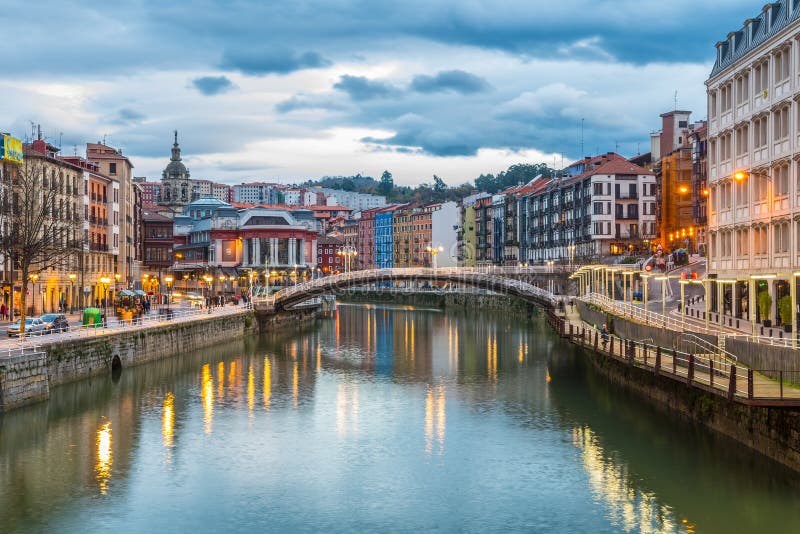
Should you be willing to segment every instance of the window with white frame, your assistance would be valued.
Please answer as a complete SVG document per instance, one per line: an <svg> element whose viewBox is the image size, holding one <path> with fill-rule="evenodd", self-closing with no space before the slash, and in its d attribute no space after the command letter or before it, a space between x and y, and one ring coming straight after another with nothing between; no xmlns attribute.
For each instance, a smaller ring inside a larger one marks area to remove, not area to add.
<svg viewBox="0 0 800 534"><path fill-rule="evenodd" d="M766 146L768 140L767 137L767 128L768 120L766 115L764 115L753 119L753 144L754 148L760 148Z"/></svg>
<svg viewBox="0 0 800 534"><path fill-rule="evenodd" d="M775 197L783 197L789 194L789 164L784 164L775 168L773 172L773 178L775 186Z"/></svg>
<svg viewBox="0 0 800 534"><path fill-rule="evenodd" d="M741 104L747 102L749 98L749 72L745 72L736 78L736 100L737 104Z"/></svg>
<svg viewBox="0 0 800 534"><path fill-rule="evenodd" d="M773 234L774 240L774 252L780 254L785 254L789 252L790 246L790 237L789 222L782 222L780 223L776 223L773 228L774 232Z"/></svg>
<svg viewBox="0 0 800 534"><path fill-rule="evenodd" d="M743 124L737 128L735 132L736 136L736 148L735 152L737 156L745 155L749 149L749 124Z"/></svg>
<svg viewBox="0 0 800 534"><path fill-rule="evenodd" d="M774 79L775 83L780 83L789 78L790 72L790 48L786 47L778 51L774 54L773 70L774 68Z"/></svg>
<svg viewBox="0 0 800 534"><path fill-rule="evenodd" d="M737 257L746 257L749 253L749 229L741 229L737 230L736 249L736 253Z"/></svg>
<svg viewBox="0 0 800 534"><path fill-rule="evenodd" d="M758 95L758 94L768 90L769 86L769 64L768 59L759 63L753 67L754 94Z"/></svg>
<svg viewBox="0 0 800 534"><path fill-rule="evenodd" d="M738 207L742 207L746 206L749 202L749 196L748 194L749 190L748 181L734 183L733 187L735 196L735 202Z"/></svg>
<svg viewBox="0 0 800 534"><path fill-rule="evenodd" d="M720 90L721 108L721 112L725 113L731 110L732 104L732 84L725 84Z"/></svg>
<svg viewBox="0 0 800 534"><path fill-rule="evenodd" d="M718 101L717 91L715 90L709 92L709 109L710 117L714 119L717 115Z"/></svg>
<svg viewBox="0 0 800 534"><path fill-rule="evenodd" d="M709 142L708 159L710 165L715 165L717 162L717 138L712 138Z"/></svg>
<svg viewBox="0 0 800 534"><path fill-rule="evenodd" d="M732 156L732 134L729 132L720 136L720 161L723 162L730 160Z"/></svg>
<svg viewBox="0 0 800 534"><path fill-rule="evenodd" d="M785 140L789 134L789 106L787 105L778 110L773 113L774 139L776 141Z"/></svg>

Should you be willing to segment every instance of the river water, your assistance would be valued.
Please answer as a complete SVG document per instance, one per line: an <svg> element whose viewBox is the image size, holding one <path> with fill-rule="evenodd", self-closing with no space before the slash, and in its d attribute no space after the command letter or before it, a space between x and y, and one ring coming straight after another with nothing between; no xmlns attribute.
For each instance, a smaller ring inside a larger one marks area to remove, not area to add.
<svg viewBox="0 0 800 534"><path fill-rule="evenodd" d="M800 528L800 488L798 476L735 443L682 420L673 419L614 389L586 363L586 354L553 336L542 320L511 317L503 313L475 313L366 305L340 305L337 316L306 330L232 343L129 369L116 379L99 377L54 389L50 401L0 416L0 531L221 532L439 531L444 532L798 532Z"/></svg>

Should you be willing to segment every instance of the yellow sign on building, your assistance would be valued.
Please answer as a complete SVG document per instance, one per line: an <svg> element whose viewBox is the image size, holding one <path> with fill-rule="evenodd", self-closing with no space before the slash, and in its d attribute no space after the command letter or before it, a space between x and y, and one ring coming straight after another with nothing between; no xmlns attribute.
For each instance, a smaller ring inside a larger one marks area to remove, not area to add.
<svg viewBox="0 0 800 534"><path fill-rule="evenodd" d="M23 154L22 141L5 134L2 139L2 143L0 145L0 160L18 163L22 163L23 159Z"/></svg>

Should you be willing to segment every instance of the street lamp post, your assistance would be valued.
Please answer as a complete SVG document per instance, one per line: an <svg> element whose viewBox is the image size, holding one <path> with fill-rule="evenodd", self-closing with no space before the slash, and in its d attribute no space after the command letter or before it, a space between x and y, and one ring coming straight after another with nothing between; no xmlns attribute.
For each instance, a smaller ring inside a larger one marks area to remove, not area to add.
<svg viewBox="0 0 800 534"><path fill-rule="evenodd" d="M165 278L165 283L166 281L168 291L167 292L167 310L168 314L170 313L171 309L170 310L171 304L171 289L173 281L174 280L172 276L168 275Z"/></svg>
<svg viewBox="0 0 800 534"><path fill-rule="evenodd" d="M107 324L108 320L107 313L108 289L111 282L111 278L107 276L100 277L100 282L103 286L103 298L104 316L104 320Z"/></svg>
<svg viewBox="0 0 800 534"><path fill-rule="evenodd" d="M68 277L70 281L70 298L69 313L73 313L74 309L75 300L74 289L74 283L77 277L76 273L69 273Z"/></svg>
<svg viewBox="0 0 800 534"><path fill-rule="evenodd" d="M209 275L210 274L206 274L202 277L206 284L206 295L209 306L210 304L210 300L212 296L211 293L211 289L213 280L213 276Z"/></svg>
<svg viewBox="0 0 800 534"><path fill-rule="evenodd" d="M437 258L438 254L444 250L442 246L427 245L426 251L431 254L432 260L432 266L434 270L437 270L438 266L437 262Z"/></svg>
<svg viewBox="0 0 800 534"><path fill-rule="evenodd" d="M36 273L29 275L29 279L33 282L33 306L34 312L35 314L36 303L36 299L35 294L36 296L37 283L39 279L39 275Z"/></svg>

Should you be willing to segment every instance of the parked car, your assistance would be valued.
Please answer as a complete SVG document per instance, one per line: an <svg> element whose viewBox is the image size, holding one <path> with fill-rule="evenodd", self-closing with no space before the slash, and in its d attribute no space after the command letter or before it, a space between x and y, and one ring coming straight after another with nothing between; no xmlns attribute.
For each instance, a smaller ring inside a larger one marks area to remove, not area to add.
<svg viewBox="0 0 800 534"><path fill-rule="evenodd" d="M63 332L69 330L69 325L68 320L64 314L46 314L39 317L45 324L48 332Z"/></svg>
<svg viewBox="0 0 800 534"><path fill-rule="evenodd" d="M36 317L33 318L29 317L25 319L25 330L24 335L26 336L43 334L46 330L46 325L40 318ZM7 333L9 337L20 336L20 321L18 320L7 328Z"/></svg>

